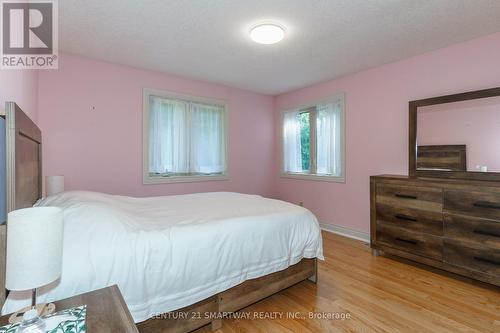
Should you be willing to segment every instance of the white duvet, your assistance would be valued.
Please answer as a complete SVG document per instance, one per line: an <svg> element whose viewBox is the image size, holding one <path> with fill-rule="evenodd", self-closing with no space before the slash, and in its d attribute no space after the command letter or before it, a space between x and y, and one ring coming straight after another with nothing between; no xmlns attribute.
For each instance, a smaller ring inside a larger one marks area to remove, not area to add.
<svg viewBox="0 0 500 333"><path fill-rule="evenodd" d="M64 238L62 278L52 284L39 290L37 302L48 302L116 284L120 289L135 321L140 322L156 314L170 311L192 304L245 281L287 268L305 258L323 258L320 228L314 215L306 209L281 201L264 198L260 196L231 193L205 193L162 197L136 198L89 192L74 191L61 193L41 200L37 205L62 207L64 214ZM3 313L10 313L30 303L30 292L11 292L2 310Z"/></svg>

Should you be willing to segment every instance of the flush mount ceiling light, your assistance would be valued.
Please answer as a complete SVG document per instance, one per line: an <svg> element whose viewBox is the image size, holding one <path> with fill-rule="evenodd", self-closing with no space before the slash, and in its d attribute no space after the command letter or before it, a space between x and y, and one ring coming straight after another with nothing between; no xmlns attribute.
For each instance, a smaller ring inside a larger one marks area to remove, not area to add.
<svg viewBox="0 0 500 333"><path fill-rule="evenodd" d="M260 44L273 44L277 43L283 39L285 34L285 29L281 26L277 24L273 23L262 23L252 27L250 30L250 36L253 41Z"/></svg>

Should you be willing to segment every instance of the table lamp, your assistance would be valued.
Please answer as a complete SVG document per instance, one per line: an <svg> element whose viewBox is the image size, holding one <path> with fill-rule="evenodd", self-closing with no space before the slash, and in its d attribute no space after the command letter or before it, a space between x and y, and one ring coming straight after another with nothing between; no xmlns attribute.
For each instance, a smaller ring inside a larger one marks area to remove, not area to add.
<svg viewBox="0 0 500 333"><path fill-rule="evenodd" d="M47 196L50 196L64 191L64 183L65 179L64 176L60 175L56 175L52 176L46 176L46 188Z"/></svg>
<svg viewBox="0 0 500 333"><path fill-rule="evenodd" d="M36 207L12 211L8 213L7 222L6 276L6 290L19 291L32 290L31 307L21 310L23 319L17 332L45 332L45 322L39 317L44 311L44 306L36 306L36 289L53 282L61 276L62 264L63 222L63 214L61 208L51 207Z"/></svg>

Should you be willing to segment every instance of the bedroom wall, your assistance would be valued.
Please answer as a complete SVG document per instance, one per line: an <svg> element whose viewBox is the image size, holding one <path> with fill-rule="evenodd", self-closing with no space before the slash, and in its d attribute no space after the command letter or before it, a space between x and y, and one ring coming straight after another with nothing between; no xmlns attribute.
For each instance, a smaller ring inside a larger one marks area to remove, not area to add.
<svg viewBox="0 0 500 333"><path fill-rule="evenodd" d="M408 101L435 96L500 86L500 33L454 45L432 52L348 76L277 96L275 103L275 119L278 124L279 110L306 103L341 92L345 92L346 110L346 180L345 184L277 178L276 193L278 197L291 202L304 202L305 207L311 209L322 223L336 225L363 232L369 232L369 176L384 173L407 174L407 147ZM277 153L277 166L281 156Z"/></svg>
<svg viewBox="0 0 500 333"><path fill-rule="evenodd" d="M39 70L8 70L4 69L0 71L0 111L4 112L5 102L13 101L17 103L26 114L35 122L37 122L38 110L38 103L37 99L38 95L38 80Z"/></svg>
<svg viewBox="0 0 500 333"><path fill-rule="evenodd" d="M59 60L59 70L41 71L39 78L39 120L44 142L44 175L65 175L66 189L80 189L135 196L150 196L212 191L234 191L272 196L275 176L273 102L273 97L253 93L239 89L98 61L62 53ZM142 91L144 87L167 90L184 94L227 100L229 109L229 181L218 181L153 185L142 185Z"/></svg>

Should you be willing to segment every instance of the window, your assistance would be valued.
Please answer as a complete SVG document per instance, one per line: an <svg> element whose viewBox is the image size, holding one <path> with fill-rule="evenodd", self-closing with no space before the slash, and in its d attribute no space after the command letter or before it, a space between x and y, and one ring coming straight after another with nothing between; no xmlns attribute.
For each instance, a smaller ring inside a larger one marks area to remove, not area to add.
<svg viewBox="0 0 500 333"><path fill-rule="evenodd" d="M314 105L283 112L282 176L296 178L344 182L344 101L342 95Z"/></svg>
<svg viewBox="0 0 500 333"><path fill-rule="evenodd" d="M178 96L169 93L144 89L144 183L153 183L216 180L227 179L226 132L226 108L224 103L185 96Z"/></svg>

